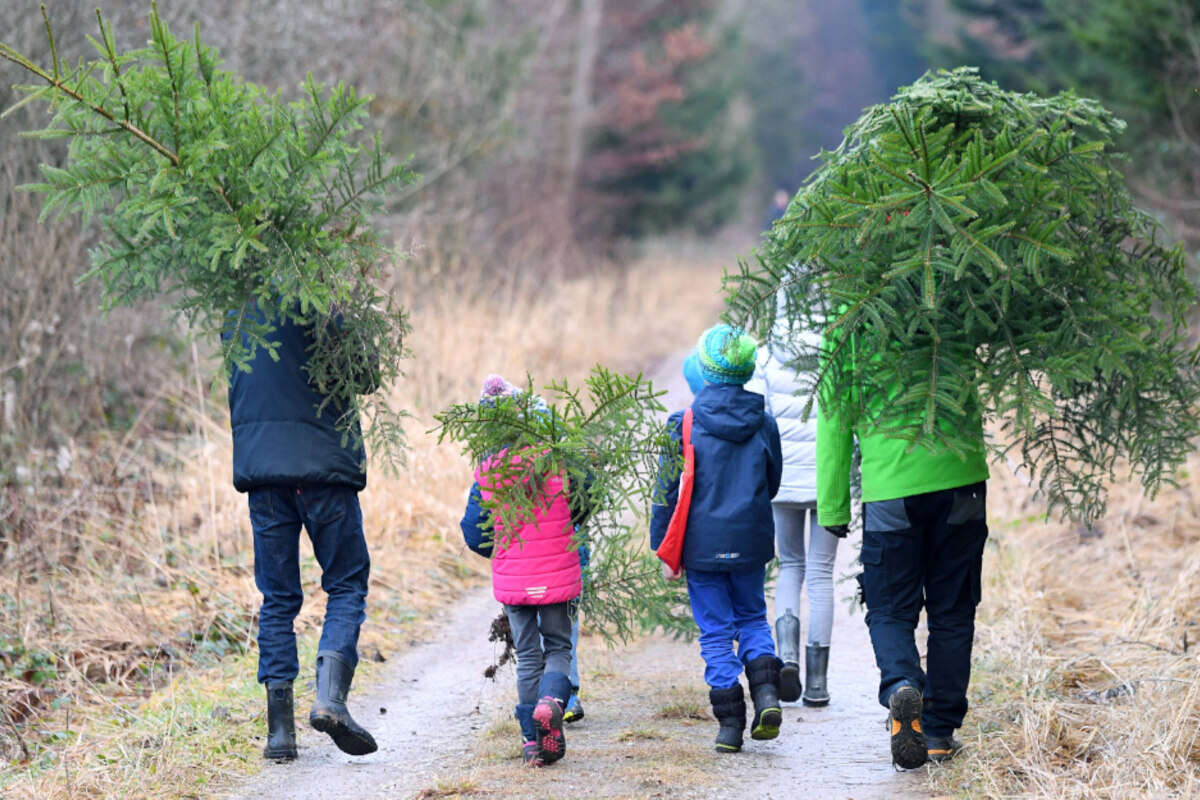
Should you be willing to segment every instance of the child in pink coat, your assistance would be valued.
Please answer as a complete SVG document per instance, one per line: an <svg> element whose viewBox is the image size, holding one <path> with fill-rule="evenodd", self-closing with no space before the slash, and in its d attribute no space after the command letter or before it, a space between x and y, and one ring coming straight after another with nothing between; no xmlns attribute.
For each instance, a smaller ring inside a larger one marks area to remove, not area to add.
<svg viewBox="0 0 1200 800"><path fill-rule="evenodd" d="M524 764L537 767L559 760L565 753L563 712L572 691L568 675L572 655L570 603L581 594L581 572L579 556L572 544L575 529L563 477L553 476L546 478L542 503L531 519L522 520L518 529L508 532L500 519L489 514L481 504L490 500L503 480L497 474L505 472L505 459L509 466L519 465L521 456L501 451L479 465L461 526L468 548L492 559L493 594L504 605L517 655L518 703L514 711L522 730ZM481 403L490 403L518 391L497 375L485 380Z"/></svg>

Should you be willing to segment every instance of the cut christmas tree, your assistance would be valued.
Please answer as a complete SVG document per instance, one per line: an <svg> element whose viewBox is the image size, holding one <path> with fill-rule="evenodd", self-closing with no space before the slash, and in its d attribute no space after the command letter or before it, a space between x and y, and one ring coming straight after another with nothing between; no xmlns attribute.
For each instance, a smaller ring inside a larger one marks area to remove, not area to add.
<svg viewBox="0 0 1200 800"><path fill-rule="evenodd" d="M399 375L407 328L403 312L378 286L378 279L393 259L369 220L388 189L415 176L403 165L391 165L379 145L360 136L370 98L340 84L329 89L306 79L302 97L291 102L220 67L219 54L201 43L198 29L190 42L174 38L153 8L148 47L117 53L111 28L98 11L99 39L92 39L98 58L71 66L60 61L51 24L42 7L52 62L44 67L2 42L0 56L35 78L22 102L46 102L55 113L47 127L29 135L70 140L65 164L42 166L44 181L24 188L45 194L43 215L77 214L100 230L87 277L102 280L109 307L163 296L200 334L223 335L222 355L227 368L246 368L260 346L274 353L273 320L286 318L312 328L314 343L308 366L309 377L325 398L321 412L335 414L347 437L359 436L359 418L367 420L365 434L377 457L393 463L400 455L399 413L378 389Z"/></svg>
<svg viewBox="0 0 1200 800"><path fill-rule="evenodd" d="M1170 478L1192 447L1198 428L1198 350L1189 333L1197 296L1180 248L1161 243L1157 222L1136 208L1124 182L1114 144L1125 126L1096 101L1065 93L1048 98L1010 92L982 80L972 67L927 74L886 103L866 109L794 198L752 259L726 278L728 316L765 337L781 314L791 327L825 332L820 348L796 338L781 342L798 366L820 364L810 389L821 393L821 413L868 415L875 426L918 447L956 447L953 431L964 429L980 414L1000 427L992 448L1026 470L1052 508L1090 523L1104 513L1107 485L1119 463L1126 461L1151 493Z"/></svg>

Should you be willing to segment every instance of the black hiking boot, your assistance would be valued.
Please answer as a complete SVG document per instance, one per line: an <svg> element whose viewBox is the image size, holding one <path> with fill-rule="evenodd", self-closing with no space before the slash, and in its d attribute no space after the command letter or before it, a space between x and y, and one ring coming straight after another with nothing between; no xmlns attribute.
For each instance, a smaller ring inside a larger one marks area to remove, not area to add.
<svg viewBox="0 0 1200 800"><path fill-rule="evenodd" d="M746 724L746 706L743 688L740 683L727 689L709 689L710 701L714 715L720 726L715 742L715 748L718 752L731 753L740 751L743 743L743 734Z"/></svg>
<svg viewBox="0 0 1200 800"><path fill-rule="evenodd" d="M779 700L779 687L781 667L780 659L773 656L761 656L746 664L746 671L754 707L754 716L751 728L751 738L757 740L768 740L778 737L782 716Z"/></svg>
<svg viewBox="0 0 1200 800"><path fill-rule="evenodd" d="M904 769L914 769L923 765L928 757L926 742L921 725L922 698L920 693L915 687L905 684L895 690L889 699L889 718L890 744L893 763Z"/></svg>
<svg viewBox="0 0 1200 800"><path fill-rule="evenodd" d="M294 712L293 685L292 681L266 683L268 735L267 742L263 750L264 758L274 761L292 761L298 756L296 738Z"/></svg>
<svg viewBox="0 0 1200 800"><path fill-rule="evenodd" d="M944 737L938 737L930 736L926 737L927 759L932 762L939 763L950 761L963 749L963 744L952 735Z"/></svg>
<svg viewBox="0 0 1200 800"><path fill-rule="evenodd" d="M309 715L309 723L315 730L328 734L340 750L351 755L364 755L377 751L377 745L370 733L357 724L348 711L346 700L355 669L341 655L333 651L320 651L317 655L316 673L317 695Z"/></svg>
<svg viewBox="0 0 1200 800"><path fill-rule="evenodd" d="M799 654L800 620L788 610L776 620L776 641L783 666L780 674L779 699L788 702L794 702L801 698L802 684L800 676Z"/></svg>
<svg viewBox="0 0 1200 800"><path fill-rule="evenodd" d="M820 707L828 705L830 698L827 689L827 671L829 655L829 646L807 645L806 650L805 678L806 686L802 697L803 705L813 707Z"/></svg>

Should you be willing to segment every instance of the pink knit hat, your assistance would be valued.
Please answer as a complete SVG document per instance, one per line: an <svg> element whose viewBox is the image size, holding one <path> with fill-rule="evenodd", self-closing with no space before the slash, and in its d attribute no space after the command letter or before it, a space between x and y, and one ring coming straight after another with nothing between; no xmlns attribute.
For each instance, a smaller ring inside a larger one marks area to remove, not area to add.
<svg viewBox="0 0 1200 800"><path fill-rule="evenodd" d="M494 403L497 398L505 396L514 397L519 394L519 389L498 374L489 374L483 381L479 402L484 403Z"/></svg>

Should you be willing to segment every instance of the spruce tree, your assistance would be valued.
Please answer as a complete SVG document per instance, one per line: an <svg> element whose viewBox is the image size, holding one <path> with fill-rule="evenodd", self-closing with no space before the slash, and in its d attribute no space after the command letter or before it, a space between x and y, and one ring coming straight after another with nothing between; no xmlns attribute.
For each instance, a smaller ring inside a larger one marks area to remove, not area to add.
<svg viewBox="0 0 1200 800"><path fill-rule="evenodd" d="M407 328L404 313L376 284L392 255L369 220L387 190L414 177L404 164L392 165L377 141L361 140L369 98L344 85L325 88L308 77L301 97L292 101L221 68L218 52L201 43L198 28L190 41L175 38L152 7L149 46L118 53L110 24L97 12L96 58L71 66L59 59L54 31L43 7L51 64L42 67L12 47L0 42L0 58L19 66L38 82L21 88L27 102L46 102L55 114L46 128L27 135L70 140L65 165L42 164L43 181L24 187L45 195L42 216L76 214L99 229L86 278L102 281L107 307L163 296L200 334L225 334L221 352L225 367L246 369L260 347L274 354L272 319L287 318L312 328L315 343L308 366L309 378L325 397L320 412L336 415L346 437L360 436L358 422L365 417L368 445L389 464L401 456L400 414L379 390L399 374Z"/></svg>
<svg viewBox="0 0 1200 800"><path fill-rule="evenodd" d="M643 376L623 376L597 366L581 388L557 381L546 387L544 398L534 393L532 381L517 395L488 404L462 403L438 413L439 441L456 442L473 465L488 463L495 496L483 504L493 520L485 532L494 537L498 520L502 544L522 520L531 519L544 504L546 477L564 476L566 497L574 508L584 508L590 513L574 537L574 546L586 545L590 552L580 609L590 626L608 640L626 640L639 631L658 628L679 636L694 632L683 585L662 580L659 561L647 548L645 534L646 514L654 494L660 465L667 471L682 469L681 458L663 457L674 450L662 420L661 396ZM488 460L502 450L521 458Z"/></svg>
<svg viewBox="0 0 1200 800"><path fill-rule="evenodd" d="M1050 98L1004 91L968 67L926 75L885 103L867 109L797 194L752 259L726 278L730 318L766 336L780 312L795 327L826 332L821 349L792 342L796 365L820 363L811 390L821 390L822 412L860 416L915 447L957 447L954 430L965 429L977 414L999 424L1000 436L991 446L1026 469L1052 507L1090 523L1104 512L1107 484L1124 459L1154 493L1191 451L1198 429L1198 352L1187 333L1197 297L1180 248L1160 243L1157 223L1134 206L1111 144L1124 125L1098 103L1066 92ZM868 407L868 397L884 398L880 407Z"/></svg>

